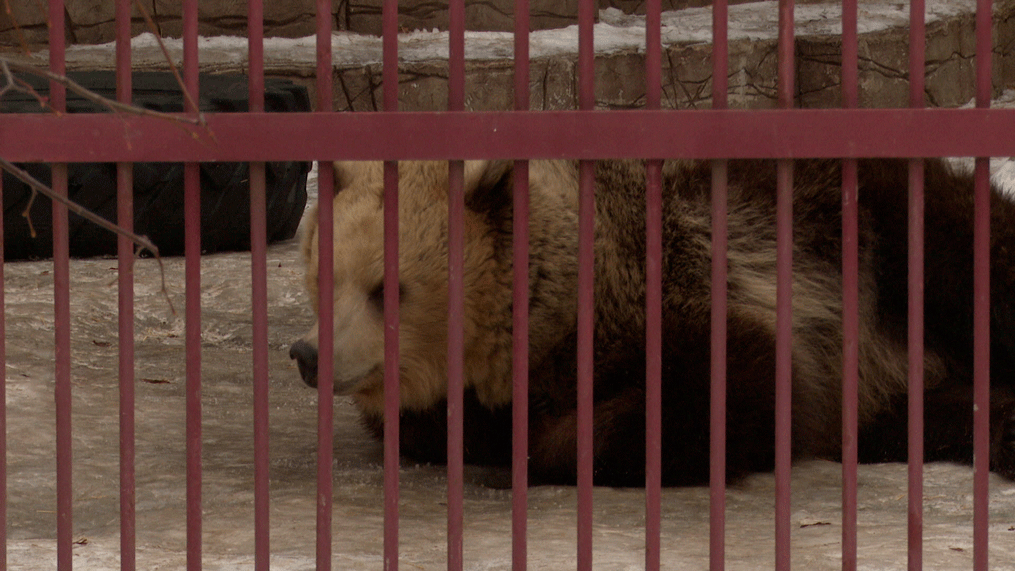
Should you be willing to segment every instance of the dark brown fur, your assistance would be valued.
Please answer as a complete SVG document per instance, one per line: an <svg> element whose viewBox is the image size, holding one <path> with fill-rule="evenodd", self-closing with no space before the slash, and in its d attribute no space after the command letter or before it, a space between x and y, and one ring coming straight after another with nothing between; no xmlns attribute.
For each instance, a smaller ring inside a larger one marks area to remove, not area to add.
<svg viewBox="0 0 1015 571"><path fill-rule="evenodd" d="M644 166L639 162L601 161L596 166L596 252L594 392L595 482L606 485L644 485L645 415ZM707 482L710 348L710 218L711 168L708 163L669 162L664 169L663 360L663 483L669 486ZM775 163L770 161L729 162L729 298L727 356L727 469L730 477L771 469L774 461L775 285ZM839 458L841 438L841 162L812 160L794 162L793 456ZM902 461L906 460L907 282L907 162L894 159L860 162L860 454L863 461ZM970 462L972 451L972 187L971 178L954 174L937 160L926 162L925 459ZM555 226L534 235L530 265L530 302L533 317L530 354L530 469L532 482L574 482L576 470L576 211L570 207L557 213L537 213ZM991 469L1015 479L1015 203L995 192L992 199ZM511 172L498 162L468 191L469 208L480 217L490 246L495 288L510 284ZM466 398L466 462L505 465L510 462L510 412L505 399L496 400L472 385ZM422 461L444 462L445 413L440 398L429 405L402 408L402 454ZM532 187L535 194L554 189L570 197L577 192L573 165L556 165ZM378 411L364 407L365 424L377 435L383 430ZM468 295L485 295L479 286ZM492 311L511 311L495 304Z"/></svg>

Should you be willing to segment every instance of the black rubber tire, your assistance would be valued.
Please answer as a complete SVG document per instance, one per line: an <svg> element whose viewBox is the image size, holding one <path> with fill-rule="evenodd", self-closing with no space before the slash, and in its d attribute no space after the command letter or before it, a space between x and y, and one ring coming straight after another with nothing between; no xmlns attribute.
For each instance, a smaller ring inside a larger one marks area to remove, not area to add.
<svg viewBox="0 0 1015 571"><path fill-rule="evenodd" d="M248 250L250 246L249 168L247 163L201 163L201 247L203 252ZM179 163L144 162L134 164L134 231L151 239L164 255L178 255L184 252L183 191L183 165ZM26 184L3 172L4 259L38 259L52 257L51 200L41 196L35 198L29 217L37 235L31 237L29 223L22 215L32 194ZM293 238L307 201L306 183L310 162L277 162L265 164L268 243ZM68 165L68 198L109 220L116 221L116 165L108 163L77 163ZM206 112L242 112L248 109L247 77L239 75L217 76L201 76L199 107ZM134 104L169 113L182 110L182 95L174 78L169 73L135 73L132 79ZM78 257L116 255L116 236L71 212L69 219L71 256ZM311 110L307 89L286 80L265 80L265 110L272 112L303 112ZM110 72L69 73L76 82L105 97L115 98L115 75ZM45 112L33 96L7 93L0 101L0 112L15 113ZM68 93L68 112L106 112L106 108ZM33 163L18 165L46 184L51 184L50 165ZM30 76L21 76L45 97L49 83Z"/></svg>

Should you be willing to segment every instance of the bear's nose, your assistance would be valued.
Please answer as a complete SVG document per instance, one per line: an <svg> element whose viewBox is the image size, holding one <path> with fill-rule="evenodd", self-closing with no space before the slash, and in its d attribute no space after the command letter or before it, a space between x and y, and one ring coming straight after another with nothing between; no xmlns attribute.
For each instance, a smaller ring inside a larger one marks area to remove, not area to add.
<svg viewBox="0 0 1015 571"><path fill-rule="evenodd" d="M290 349L290 358L296 360L300 374L305 383L311 387L317 387L317 376L318 356L317 349L305 341L299 340L292 345Z"/></svg>

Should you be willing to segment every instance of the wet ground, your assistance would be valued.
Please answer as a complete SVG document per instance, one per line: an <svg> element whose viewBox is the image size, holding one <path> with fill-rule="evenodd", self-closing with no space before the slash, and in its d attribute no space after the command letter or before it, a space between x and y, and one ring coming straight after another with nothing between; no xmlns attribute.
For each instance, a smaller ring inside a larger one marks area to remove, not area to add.
<svg viewBox="0 0 1015 571"><path fill-rule="evenodd" d="M249 253L208 256L202 259L203 487L203 561L205 569L251 568L253 560L253 512L252 375ZM52 263L43 261L6 263L8 475L8 559L11 569L54 569L55 537ZM72 260L73 453L75 569L110 569L119 567L116 285L116 260ZM184 319L173 315L160 291L158 265L150 259L136 264L137 563L139 569L182 569L185 564ZM271 542L273 569L311 569L315 564L316 393L304 386L288 356L288 345L314 321L302 284L295 241L268 248L269 287ZM333 559L334 569L382 569L382 450L360 429L351 405L339 398L335 406ZM828 462L808 462L793 468L793 565L798 570L840 569L840 465ZM972 560L972 470L966 466L928 465L925 480L924 559L926 569L970 569ZM906 568L907 473L903 464L860 467L859 548L861 570ZM443 467L407 465L401 471L401 569L445 568L446 492ZM729 569L771 569L774 563L774 478L762 473L728 491L726 554ZM594 567L607 570L640 569L644 562L644 491L602 488L595 491ZM465 493L465 564L468 569L510 569L511 492L482 487L483 472L469 470ZM572 568L575 557L576 490L571 487L540 487L529 490L529 568L550 570ZM692 488L663 491L663 569L705 569L708 556L708 489ZM995 477L991 481L990 568L1015 569L1015 484ZM166 275L174 307L183 310L183 259L166 259Z"/></svg>

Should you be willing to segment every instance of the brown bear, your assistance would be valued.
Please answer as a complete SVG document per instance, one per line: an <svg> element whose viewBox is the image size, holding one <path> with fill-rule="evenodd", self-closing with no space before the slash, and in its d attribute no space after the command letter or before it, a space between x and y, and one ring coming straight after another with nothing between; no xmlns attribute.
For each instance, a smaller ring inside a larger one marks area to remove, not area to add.
<svg viewBox="0 0 1015 571"><path fill-rule="evenodd" d="M595 168L594 482L601 485L644 486L645 382L645 164L638 161L598 161ZM708 480L709 435L711 168L708 162L666 161L663 170L663 482L667 485L699 484ZM569 483L576 479L576 387L578 163L533 161L530 166L530 483ZM744 160L729 162L727 465L729 478L774 467L776 162ZM841 161L799 160L794 163L792 410L792 456L838 459L841 445ZM905 461L907 452L907 160L863 160L859 164L860 340L860 456L862 461ZM465 461L476 464L510 464L512 221L513 162L476 161L465 166ZM447 247L448 164L442 161L399 163L401 452L412 460L446 461ZM972 461L972 180L934 159L925 163L926 194L925 327L925 460ZM382 433L383 307L382 168L379 163L337 163L334 229L334 384L336 394L351 396L375 437ZM991 469L1015 479L1015 202L992 191L991 272ZM306 383L316 385L317 326L290 348ZM302 242L311 299L317 300L317 232L312 223Z"/></svg>

